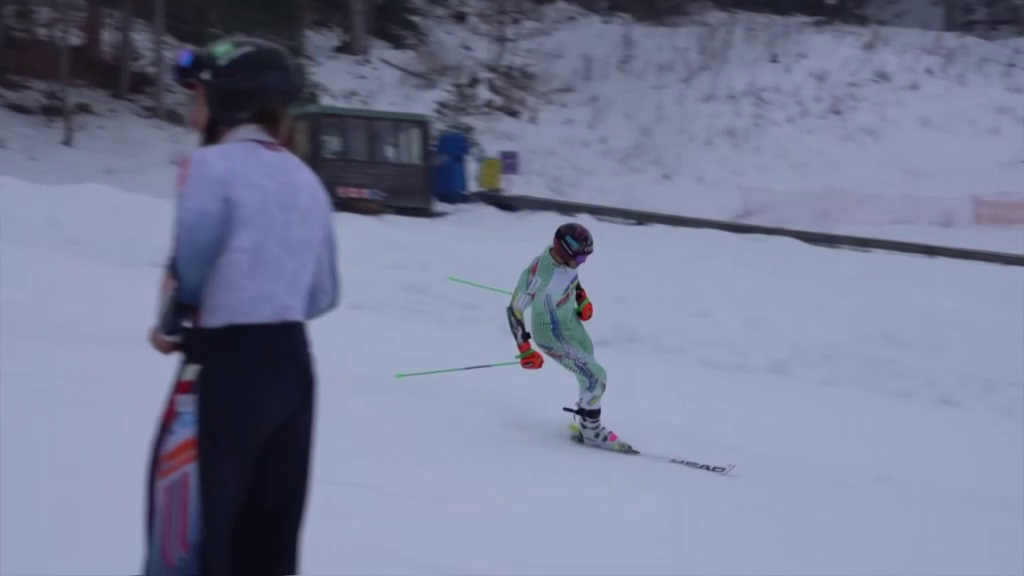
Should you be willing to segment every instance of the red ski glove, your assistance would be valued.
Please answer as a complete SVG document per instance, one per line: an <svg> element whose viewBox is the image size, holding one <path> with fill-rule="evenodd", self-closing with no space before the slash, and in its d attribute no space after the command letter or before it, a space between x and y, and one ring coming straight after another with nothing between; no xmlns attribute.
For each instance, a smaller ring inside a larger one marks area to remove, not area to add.
<svg viewBox="0 0 1024 576"><path fill-rule="evenodd" d="M577 305L576 312L580 319L585 322L592 318L593 312L593 306L588 297L584 289L579 285L577 285L576 296L576 301Z"/></svg>
<svg viewBox="0 0 1024 576"><path fill-rule="evenodd" d="M523 342L523 343L517 345L520 353L517 357L519 360L521 366L525 369L533 370L541 368L543 366L544 360L543 356L538 352L533 350L529 342Z"/></svg>

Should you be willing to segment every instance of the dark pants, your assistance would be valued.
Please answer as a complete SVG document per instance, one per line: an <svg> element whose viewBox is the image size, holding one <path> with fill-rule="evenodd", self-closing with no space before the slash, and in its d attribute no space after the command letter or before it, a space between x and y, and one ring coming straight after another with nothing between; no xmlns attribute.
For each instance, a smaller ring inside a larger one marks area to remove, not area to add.
<svg viewBox="0 0 1024 576"><path fill-rule="evenodd" d="M314 401L314 376L304 325L296 323L265 325L244 325L194 331L187 336L184 351L187 362L201 366L195 387L198 410L198 459L201 529L200 576L279 576L296 574L299 536L305 505L311 447Z"/></svg>

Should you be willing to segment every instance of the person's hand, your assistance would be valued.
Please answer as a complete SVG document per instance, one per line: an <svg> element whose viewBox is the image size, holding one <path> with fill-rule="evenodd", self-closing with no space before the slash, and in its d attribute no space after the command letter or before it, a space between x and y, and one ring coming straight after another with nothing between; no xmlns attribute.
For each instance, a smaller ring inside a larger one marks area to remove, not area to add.
<svg viewBox="0 0 1024 576"><path fill-rule="evenodd" d="M543 356L535 350L533 350L529 342L525 342L518 345L520 353L517 357L519 360L521 366L525 369L535 370L540 368L543 366L544 360Z"/></svg>
<svg viewBox="0 0 1024 576"><path fill-rule="evenodd" d="M150 331L149 338L149 342L153 348L162 354L169 354L175 352L180 344L180 340L169 338L160 333L161 332L155 327Z"/></svg>
<svg viewBox="0 0 1024 576"><path fill-rule="evenodd" d="M593 315L593 306L588 297L585 291L581 286L577 286L576 295L576 301L577 305L576 312L581 321L587 322Z"/></svg>

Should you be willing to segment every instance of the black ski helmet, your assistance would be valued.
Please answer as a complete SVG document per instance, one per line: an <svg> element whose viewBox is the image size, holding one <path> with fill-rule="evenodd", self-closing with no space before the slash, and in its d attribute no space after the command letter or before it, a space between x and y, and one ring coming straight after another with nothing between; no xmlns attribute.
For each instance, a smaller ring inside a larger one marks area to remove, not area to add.
<svg viewBox="0 0 1024 576"><path fill-rule="evenodd" d="M577 223L566 223L559 227L556 231L554 238L554 247L568 260L574 260L579 264L583 262L593 251L593 238L590 232L583 226Z"/></svg>
<svg viewBox="0 0 1024 576"><path fill-rule="evenodd" d="M202 48L181 52L176 63L175 80L184 87L192 90L197 83L205 87L211 122L221 128L233 127L250 121L254 112L264 108L286 108L300 96L303 88L302 71L286 49L274 43L250 37L236 36L218 40Z"/></svg>

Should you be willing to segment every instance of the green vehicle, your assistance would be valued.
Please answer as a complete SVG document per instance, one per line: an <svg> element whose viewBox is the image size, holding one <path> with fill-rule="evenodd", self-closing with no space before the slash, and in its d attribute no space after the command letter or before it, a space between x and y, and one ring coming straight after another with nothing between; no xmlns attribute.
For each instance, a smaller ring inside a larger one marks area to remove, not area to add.
<svg viewBox="0 0 1024 576"><path fill-rule="evenodd" d="M332 195L332 201L337 209L365 213L378 213L388 211L410 214L431 215L433 204L429 117L424 115L317 105L297 107L290 111L288 144L290 149L307 163L320 177Z"/></svg>

